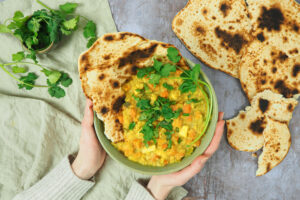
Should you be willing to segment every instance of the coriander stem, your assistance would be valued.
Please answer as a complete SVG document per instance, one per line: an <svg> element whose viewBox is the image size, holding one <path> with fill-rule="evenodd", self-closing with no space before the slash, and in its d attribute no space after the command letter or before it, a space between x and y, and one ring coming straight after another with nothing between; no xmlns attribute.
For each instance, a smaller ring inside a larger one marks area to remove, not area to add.
<svg viewBox="0 0 300 200"><path fill-rule="evenodd" d="M51 11L53 11L53 9L52 9L40 1L38 0L35 1L47 9Z"/></svg>
<svg viewBox="0 0 300 200"><path fill-rule="evenodd" d="M5 68L3 64L0 64L0 66L4 72L5 72L15 80L20 83L31 87L48 87L50 86L38 85L34 85L26 83L17 78L6 69Z"/></svg>
<svg viewBox="0 0 300 200"><path fill-rule="evenodd" d="M18 64L30 64L35 65L43 69L46 69L47 71L47 68L44 68L42 65L34 63L26 62L13 62L11 63L7 63L2 65L5 66L6 66Z"/></svg>

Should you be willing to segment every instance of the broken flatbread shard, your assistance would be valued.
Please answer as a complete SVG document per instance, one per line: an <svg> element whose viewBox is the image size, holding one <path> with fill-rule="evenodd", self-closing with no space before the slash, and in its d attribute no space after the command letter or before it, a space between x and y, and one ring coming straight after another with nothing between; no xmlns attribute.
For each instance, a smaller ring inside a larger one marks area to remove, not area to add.
<svg viewBox="0 0 300 200"><path fill-rule="evenodd" d="M245 48L244 48L251 39L250 33L251 27L245 2L244 0L217 0L213 1L207 0L190 0L187 4L174 18L172 24L172 29L179 39L184 43L188 50L208 66L222 71L234 77L238 78L238 72L240 60L244 52Z"/></svg>
<svg viewBox="0 0 300 200"><path fill-rule="evenodd" d="M228 142L230 146L237 150L241 151L254 152L262 148L264 144L264 140L263 133L264 129L268 126L266 118L270 118L284 122L288 123L292 117L292 113L298 102L293 98L285 98L281 95L272 92L267 90L256 95L251 102L251 106L246 107L245 111L240 111L238 116L230 120L226 120L227 128L227 136Z"/></svg>
<svg viewBox="0 0 300 200"><path fill-rule="evenodd" d="M298 101L294 98L284 98L283 95L275 93L269 90L262 91L264 92L259 93L255 96L251 102L251 107L253 107L257 113L262 114L266 116L275 120L288 123L292 118L292 115L294 110L298 103Z"/></svg>
<svg viewBox="0 0 300 200"><path fill-rule="evenodd" d="M162 60L167 60L167 49L173 45L146 39L136 34L124 32L106 34L99 38L90 49L80 55L78 62L78 68L83 90L86 96L93 101L93 108L97 115L105 124L105 134L107 138L114 142L121 141L123 138L123 126L118 117L122 114L122 106L125 100L125 94L121 86L135 76L139 68L147 67L153 65L153 56L158 56ZM188 65L182 57L178 64L178 65L184 69L188 69Z"/></svg>
<svg viewBox="0 0 300 200"><path fill-rule="evenodd" d="M279 49L285 54L290 57L300 55L300 5L294 0L263 0L265 1L257 0L247 0L248 10L250 17L251 24L253 28L253 36L264 45L268 45L280 47Z"/></svg>
<svg viewBox="0 0 300 200"><path fill-rule="evenodd" d="M281 122L268 118L266 119L268 125L263 132L264 142L264 144L263 151L259 157L258 162L258 168L256 172L256 176L261 176L265 174L275 167L276 166L284 159L288 152L291 144L291 137L287 122Z"/></svg>
<svg viewBox="0 0 300 200"><path fill-rule="evenodd" d="M295 95L300 93L300 55L291 57L282 51L281 46L264 45L264 44L254 40L248 48L246 55L243 56L240 67L240 80L242 87L248 98L250 100L258 93L267 89L271 90L276 93L283 94L287 98L293 97Z"/></svg>

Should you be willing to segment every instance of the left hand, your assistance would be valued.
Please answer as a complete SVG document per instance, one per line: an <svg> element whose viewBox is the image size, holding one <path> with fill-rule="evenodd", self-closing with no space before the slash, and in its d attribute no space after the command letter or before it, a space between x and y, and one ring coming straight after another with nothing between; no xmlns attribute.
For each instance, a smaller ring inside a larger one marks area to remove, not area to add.
<svg viewBox="0 0 300 200"><path fill-rule="evenodd" d="M162 200L166 198L170 192L174 187L184 185L188 181L195 175L201 171L204 166L206 162L214 153L217 150L223 134L224 126L223 113L219 112L219 117L214 136L210 144L203 154L196 158L192 163L192 164L185 168L180 171L170 174L164 175L152 176L147 186L147 187L154 197L158 200Z"/></svg>
<svg viewBox="0 0 300 200"><path fill-rule="evenodd" d="M74 172L80 179L87 180L91 178L102 166L106 157L106 153L100 144L97 138L93 125L93 121L94 117L92 108L93 106L91 100L87 99L86 102L84 117L82 121L82 131L80 139L80 144L79 151L76 158L72 164L72 168Z"/></svg>

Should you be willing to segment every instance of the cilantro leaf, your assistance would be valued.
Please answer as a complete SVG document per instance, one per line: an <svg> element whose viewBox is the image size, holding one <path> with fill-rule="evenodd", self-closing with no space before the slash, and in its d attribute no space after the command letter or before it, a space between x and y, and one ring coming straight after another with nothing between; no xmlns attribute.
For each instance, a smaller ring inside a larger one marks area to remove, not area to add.
<svg viewBox="0 0 300 200"><path fill-rule="evenodd" d="M12 67L12 72L15 73L26 73L28 71L27 68L23 67L15 66Z"/></svg>
<svg viewBox="0 0 300 200"><path fill-rule="evenodd" d="M201 68L199 64L195 64L193 68L192 69L191 73L191 77L194 82L197 82L199 78Z"/></svg>
<svg viewBox="0 0 300 200"><path fill-rule="evenodd" d="M166 122L168 121L164 120L160 122L159 122L158 126L159 126L166 129L167 130L168 130L172 131L173 127L172 126L172 119L171 122Z"/></svg>
<svg viewBox="0 0 300 200"><path fill-rule="evenodd" d="M58 98L64 97L65 96L65 92L64 89L63 89L60 87L56 85L54 85L48 88L48 92L50 95L50 96Z"/></svg>
<svg viewBox="0 0 300 200"><path fill-rule="evenodd" d="M192 99L187 100L187 102L185 103L189 104L194 103L198 103L202 101L202 99L200 100L194 98Z"/></svg>
<svg viewBox="0 0 300 200"><path fill-rule="evenodd" d="M157 85L158 84L161 77L161 75L157 74L150 74L149 82L152 84Z"/></svg>
<svg viewBox="0 0 300 200"><path fill-rule="evenodd" d="M196 91L196 87L195 83L191 80L185 80L179 87L179 91L180 89L181 93L186 93L190 91L190 92L194 92Z"/></svg>
<svg viewBox="0 0 300 200"><path fill-rule="evenodd" d="M61 85L64 85L62 86L67 87L72 84L72 80L67 73L62 72L62 77L61 75L60 81Z"/></svg>
<svg viewBox="0 0 300 200"><path fill-rule="evenodd" d="M138 78L142 78L146 75L155 70L154 69L153 67L148 67L146 68L138 68L137 75Z"/></svg>
<svg viewBox="0 0 300 200"><path fill-rule="evenodd" d="M44 69L40 71L43 72L45 75L46 76L48 77L51 73L51 71L46 69Z"/></svg>
<svg viewBox="0 0 300 200"><path fill-rule="evenodd" d="M17 62L22 61L25 57L25 55L23 51L19 52L18 52L14 54L12 54L12 60Z"/></svg>
<svg viewBox="0 0 300 200"><path fill-rule="evenodd" d="M12 33L12 32L8 27L3 24L0 24L0 33Z"/></svg>
<svg viewBox="0 0 300 200"><path fill-rule="evenodd" d="M25 17L24 18L24 14L20 11L16 11L14 14L13 21L9 26L11 27L8 27L12 29L16 28L20 28L24 25L27 20L28 20L29 16Z"/></svg>
<svg viewBox="0 0 300 200"><path fill-rule="evenodd" d="M135 122L131 122L129 126L129 130L133 130L136 124Z"/></svg>
<svg viewBox="0 0 300 200"><path fill-rule="evenodd" d="M27 22L27 26L30 31L35 33L37 34L39 30L41 25L40 26L40 21L41 23L42 19L38 19L38 18L33 17Z"/></svg>
<svg viewBox="0 0 300 200"><path fill-rule="evenodd" d="M174 65L172 65L168 63L169 64L165 64L162 68L160 73L162 77L167 77L169 76L171 72L175 72L176 70L176 66Z"/></svg>
<svg viewBox="0 0 300 200"><path fill-rule="evenodd" d="M29 55L28 53L26 56L26 58L31 59L36 63L38 63L36 56L36 54L34 50L31 50Z"/></svg>
<svg viewBox="0 0 300 200"><path fill-rule="evenodd" d="M162 115L165 119L169 120L167 119L172 119L174 116L174 114L172 110L169 106L165 104L165 105L162 106L162 110L161 113L162 111Z"/></svg>
<svg viewBox="0 0 300 200"><path fill-rule="evenodd" d="M79 20L79 16L76 17L69 20L65 21L62 23L64 27L68 30L73 30L77 28L77 25Z"/></svg>
<svg viewBox="0 0 300 200"><path fill-rule="evenodd" d="M183 111L182 108L178 108L174 113L174 118L178 118L181 112Z"/></svg>
<svg viewBox="0 0 300 200"><path fill-rule="evenodd" d="M167 56L169 59L171 61L175 63L179 62L181 58L179 55L179 51L175 48L173 47L169 47L167 50Z"/></svg>
<svg viewBox="0 0 300 200"><path fill-rule="evenodd" d="M154 69L158 72L160 72L160 70L163 65L163 63L155 59L154 60L154 66L153 64Z"/></svg>
<svg viewBox="0 0 300 200"><path fill-rule="evenodd" d="M97 39L96 37L93 37L89 39L86 47L88 48L92 46Z"/></svg>
<svg viewBox="0 0 300 200"><path fill-rule="evenodd" d="M136 106L142 110L148 109L151 108L150 101L151 100L146 99L142 99L138 101L136 105L138 105Z"/></svg>
<svg viewBox="0 0 300 200"><path fill-rule="evenodd" d="M96 37L96 25L93 21L89 20L91 21L88 21L84 28L83 34L86 39L91 38L91 37L94 38Z"/></svg>
<svg viewBox="0 0 300 200"><path fill-rule="evenodd" d="M25 76L21 76L21 78L19 80L25 83L33 85L35 84L35 81L38 77L35 73L31 72L29 73ZM19 85L18 83L19 89L24 88L27 90L30 90L34 87L21 83Z"/></svg>
<svg viewBox="0 0 300 200"><path fill-rule="evenodd" d="M53 42L57 42L59 39L58 29L59 27L59 21L54 19L53 19L49 20L49 21L47 25L47 30L49 33L50 37L50 41Z"/></svg>
<svg viewBox="0 0 300 200"><path fill-rule="evenodd" d="M181 137L180 139L179 137L177 142L179 145L182 141Z"/></svg>
<svg viewBox="0 0 300 200"><path fill-rule="evenodd" d="M77 3L71 3L70 2L60 5L59 6L60 10L64 12L69 14L74 12L78 5Z"/></svg>
<svg viewBox="0 0 300 200"><path fill-rule="evenodd" d="M72 32L72 30L68 30L64 27L62 27L64 26L60 27L60 32L61 30L62 34L66 35L70 35Z"/></svg>
<svg viewBox="0 0 300 200"><path fill-rule="evenodd" d="M60 78L61 77L61 73L58 71L54 71L56 70L52 71L51 72L48 77L48 79L51 84L55 84Z"/></svg>
<svg viewBox="0 0 300 200"><path fill-rule="evenodd" d="M174 87L173 86L168 84L169 83L163 83L163 87L165 87L168 91L169 89L169 91L174 89Z"/></svg>

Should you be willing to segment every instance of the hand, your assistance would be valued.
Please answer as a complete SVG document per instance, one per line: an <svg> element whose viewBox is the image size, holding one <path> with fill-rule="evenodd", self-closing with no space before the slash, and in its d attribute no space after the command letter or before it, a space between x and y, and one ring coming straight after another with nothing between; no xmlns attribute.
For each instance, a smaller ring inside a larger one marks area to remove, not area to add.
<svg viewBox="0 0 300 200"><path fill-rule="evenodd" d="M214 153L217 150L223 134L224 126L224 122L223 117L224 113L220 112L219 117L214 136L210 144L203 154L198 157L193 161L191 165L177 172L171 174L165 175L152 176L147 186L147 187L155 198L158 200L162 200L166 198L171 190L176 186L180 186L183 185L196 174L199 173L204 166L206 162Z"/></svg>
<svg viewBox="0 0 300 200"><path fill-rule="evenodd" d="M93 112L92 108L93 106L91 101L87 98L85 109L84 117L82 121L82 131L80 139L80 144L79 151L77 156L72 164L72 168L75 174L81 179L88 180L100 169L104 162L106 155L106 153L100 144L96 136L95 131L93 125Z"/></svg>

